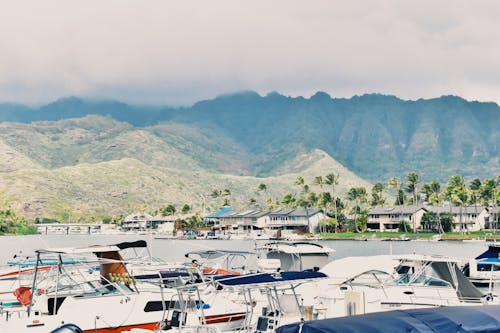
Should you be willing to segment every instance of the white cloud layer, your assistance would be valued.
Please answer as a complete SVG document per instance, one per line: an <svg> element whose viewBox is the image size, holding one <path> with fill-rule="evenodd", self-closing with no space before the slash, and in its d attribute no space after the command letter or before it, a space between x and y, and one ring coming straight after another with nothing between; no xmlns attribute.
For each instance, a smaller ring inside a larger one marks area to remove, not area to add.
<svg viewBox="0 0 500 333"><path fill-rule="evenodd" d="M445 94L455 94L470 99L500 101L500 1L485 1L292 1L255 0L251 1L88 0L32 1L13 0L0 3L0 101L43 103L63 96L74 95L101 98L113 98L135 103L162 104L186 104L223 93L249 89L264 93L275 90L285 94L308 96L319 89L337 97L346 97L367 92L394 94L403 98L435 97Z"/></svg>

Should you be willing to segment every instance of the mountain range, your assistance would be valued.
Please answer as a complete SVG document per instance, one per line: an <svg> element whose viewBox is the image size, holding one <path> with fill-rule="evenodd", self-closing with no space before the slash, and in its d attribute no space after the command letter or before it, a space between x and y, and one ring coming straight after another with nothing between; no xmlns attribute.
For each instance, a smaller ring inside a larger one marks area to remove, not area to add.
<svg viewBox="0 0 500 333"><path fill-rule="evenodd" d="M340 173L339 194L356 185L369 186L369 182L384 181L393 176L401 177L415 170L423 180L437 179L443 181L457 172L467 178L496 176L500 169L500 108L496 103L471 102L455 96L409 101L386 95L370 94L348 98L332 98L326 93L318 92L310 98L290 97L275 93L262 96L254 92L241 92L199 102L187 107L136 106L114 101L99 101L70 97L39 107L32 107L16 104L0 104L0 195L5 197L19 210L30 216L61 214L70 210L77 217L92 214L115 214L125 207L129 212L141 205L149 208L168 203L200 205L201 196L208 207L219 204L207 197L213 188L231 188L234 203L244 208L251 195L264 200L255 190L259 183L268 183L269 192L265 196L278 197L298 190L293 182L297 175L303 175L309 183L313 177L331 172Z"/></svg>

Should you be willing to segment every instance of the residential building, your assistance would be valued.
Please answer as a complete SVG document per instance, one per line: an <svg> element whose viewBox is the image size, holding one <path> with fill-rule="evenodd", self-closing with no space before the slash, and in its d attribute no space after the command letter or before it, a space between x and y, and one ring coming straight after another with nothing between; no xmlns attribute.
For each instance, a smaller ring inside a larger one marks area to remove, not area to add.
<svg viewBox="0 0 500 333"><path fill-rule="evenodd" d="M485 229L495 229L495 230L500 228L500 207L498 206L494 206L496 207L492 207L488 208L488 214L489 212L487 219L485 223Z"/></svg>
<svg viewBox="0 0 500 333"><path fill-rule="evenodd" d="M486 228L486 221L488 216L488 212L485 207L479 205L473 206L458 206L445 205L441 206L425 206L425 210L439 214L444 213L450 213L453 217L453 232L465 232L478 231Z"/></svg>
<svg viewBox="0 0 500 333"><path fill-rule="evenodd" d="M204 217L204 221L207 226L212 227L215 229L220 229L220 218L223 214L224 215L233 211L233 208L229 206L225 206L218 210L218 211L208 215Z"/></svg>
<svg viewBox="0 0 500 333"><path fill-rule="evenodd" d="M324 213L319 209L312 208L308 209L300 208L291 208L289 209L281 209L270 212L268 216L268 228L271 230L281 230L282 234L292 233L298 230L312 233L316 231L320 221L326 217Z"/></svg>
<svg viewBox="0 0 500 333"><path fill-rule="evenodd" d="M247 210L245 211L231 211L225 214L219 215L220 223L220 228L223 233L235 233L239 234L250 233L254 230L261 230L267 226L268 216L268 212L263 212L259 210Z"/></svg>
<svg viewBox="0 0 500 333"><path fill-rule="evenodd" d="M126 231L133 231L131 230L138 231L143 231L152 227L152 221L153 217L150 215L146 213L134 213L129 215L122 221L122 229Z"/></svg>
<svg viewBox="0 0 500 333"><path fill-rule="evenodd" d="M377 207L371 208L368 214L367 229L374 231L398 231L400 226L403 222L408 224L411 229L407 231L415 231L421 227L421 223L422 217L426 210L423 206L396 206L394 207Z"/></svg>

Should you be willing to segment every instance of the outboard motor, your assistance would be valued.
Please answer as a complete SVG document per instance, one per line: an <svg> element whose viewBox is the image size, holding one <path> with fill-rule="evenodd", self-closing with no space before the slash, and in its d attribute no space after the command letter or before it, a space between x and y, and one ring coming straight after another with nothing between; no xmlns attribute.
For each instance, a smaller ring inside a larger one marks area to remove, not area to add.
<svg viewBox="0 0 500 333"><path fill-rule="evenodd" d="M50 332L51 333L84 333L82 329L81 329L77 326L73 324L66 324Z"/></svg>

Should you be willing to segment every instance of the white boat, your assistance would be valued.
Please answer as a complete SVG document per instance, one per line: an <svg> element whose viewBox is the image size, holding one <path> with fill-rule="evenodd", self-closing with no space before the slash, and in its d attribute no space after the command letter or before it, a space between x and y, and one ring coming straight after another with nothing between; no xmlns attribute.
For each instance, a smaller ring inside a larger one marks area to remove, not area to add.
<svg viewBox="0 0 500 333"><path fill-rule="evenodd" d="M313 306L320 318L330 318L350 315L401 309L459 305L480 305L486 303L498 303L498 298L493 299L490 295L475 288L461 272L458 265L460 260L444 257L413 255L406 256L381 256L344 258L335 261L323 268L322 272L326 273L330 278L315 285L308 286L308 290L299 290L302 294L307 295L304 301L305 305Z"/></svg>
<svg viewBox="0 0 500 333"><path fill-rule="evenodd" d="M226 277L220 277L214 280L212 287L219 291L218 296L223 296L226 306L233 304L239 304L244 305L244 311L231 313L225 315L213 317L207 311L212 307L196 306L196 304L205 305L204 297L201 293L198 297L194 296L203 289L191 289L192 298L186 298L185 292L186 288L180 288L179 298L185 300L181 302L175 302L175 307L168 312L166 323L162 328L152 331L137 331L131 330L127 333L175 332L190 333L197 333L242 332L269 333L273 332L281 325L288 324L308 317L307 310L301 306L301 295L295 292L298 286L327 278L325 274L318 272L307 271L303 272L287 272L271 274L265 273L256 273L238 276ZM222 326L219 323L231 323ZM192 288L202 287L199 285Z"/></svg>
<svg viewBox="0 0 500 333"><path fill-rule="evenodd" d="M316 243L308 242L282 242L280 241L267 243L256 249L260 259L265 259L264 263L268 263L268 260L279 260L280 264L280 271L300 271L308 269L319 269L321 268L331 261L331 257L335 251L334 249Z"/></svg>
<svg viewBox="0 0 500 333"><path fill-rule="evenodd" d="M500 266L496 262L500 257L500 244L496 243L490 243L486 251L477 256L475 259L470 259L463 269L464 274L468 277L471 282L477 286L494 288L494 286L500 284ZM489 263L486 259L491 259Z"/></svg>
<svg viewBox="0 0 500 333"><path fill-rule="evenodd" d="M107 246L95 246L80 248L49 249L36 251L37 256L36 263L43 262L45 256L60 258L56 268L41 275L36 264L31 287L21 287L15 291L21 306L0 306L0 332L4 333L21 332L49 332L60 326L62 322L69 322L74 323L81 327L84 332L119 332L125 329L134 327L154 329L162 313L162 305L165 301L164 294L159 287L154 291L143 291L139 292L136 281L129 275L119 252L127 248L132 248L138 243L122 243L117 245ZM83 271L75 269L75 265L67 266L63 265L64 257L76 258L88 257L92 255L98 258L93 260L89 259L81 266L100 265L100 274L94 274L93 280L90 275L76 280L74 273ZM42 284L44 289L40 288Z"/></svg>

